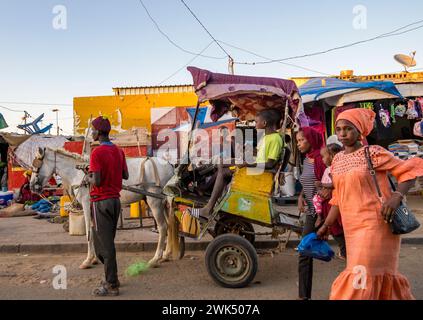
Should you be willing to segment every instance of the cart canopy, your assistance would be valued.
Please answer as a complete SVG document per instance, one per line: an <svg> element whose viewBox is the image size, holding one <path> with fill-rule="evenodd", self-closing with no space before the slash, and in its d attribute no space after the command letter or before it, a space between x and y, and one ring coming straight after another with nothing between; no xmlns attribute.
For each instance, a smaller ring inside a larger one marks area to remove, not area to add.
<svg viewBox="0 0 423 320"><path fill-rule="evenodd" d="M188 71L192 74L194 87L200 103L208 101L212 106L211 117L213 121L218 121L226 112L231 111L240 120L253 120L256 114L263 110L272 108L279 109L283 115L287 102L290 109L290 116L294 119L301 105L301 100L298 89L294 81L274 78L245 76L241 76L213 73L209 71L193 67L188 67Z"/></svg>

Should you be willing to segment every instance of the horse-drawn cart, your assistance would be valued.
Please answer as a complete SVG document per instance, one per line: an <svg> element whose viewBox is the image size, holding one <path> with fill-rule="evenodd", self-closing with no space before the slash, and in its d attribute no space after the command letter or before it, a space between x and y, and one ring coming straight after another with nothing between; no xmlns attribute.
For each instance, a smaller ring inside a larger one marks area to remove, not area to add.
<svg viewBox="0 0 423 320"><path fill-rule="evenodd" d="M259 225L272 229L269 233L275 235L293 231L298 233L302 230L298 217L277 211L273 205L272 197L274 188L279 183L279 176L284 170L282 160L274 172L265 171L258 175L254 175L246 168L236 169L231 181L215 206L208 222L202 223L185 212L185 208L199 208L204 206L208 200L188 188L183 178L192 167L188 149L186 162L179 165L174 176L163 190L164 194L173 198L173 204L180 227L180 235L197 239L201 239L206 233L210 233L214 238L207 248L205 258L208 272L215 282L222 286L233 288L245 287L254 279L258 266L258 259L254 244L256 234L253 225ZM198 104L191 131L190 144L192 140L192 133L195 129L200 103L209 102L212 106L212 119L216 121L230 110L240 120L253 120L257 112L271 108L278 109L283 117L282 136L287 128L296 126L297 117L302 110L302 103L295 83L289 80L217 74L191 67L187 68L193 76L195 90L198 97ZM137 192L136 188L129 191ZM163 194L156 196L163 198Z"/></svg>

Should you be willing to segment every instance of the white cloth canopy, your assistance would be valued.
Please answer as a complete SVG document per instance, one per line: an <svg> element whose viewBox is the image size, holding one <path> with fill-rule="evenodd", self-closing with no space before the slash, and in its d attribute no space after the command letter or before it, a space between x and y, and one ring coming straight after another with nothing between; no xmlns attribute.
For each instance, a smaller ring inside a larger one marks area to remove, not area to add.
<svg viewBox="0 0 423 320"><path fill-rule="evenodd" d="M18 159L20 163L24 164L27 168L31 167L37 151L39 147L43 148L47 147L54 148L62 148L67 141L69 140L62 136L53 136L37 135L33 135L27 140L21 144L19 146L15 151L15 154Z"/></svg>

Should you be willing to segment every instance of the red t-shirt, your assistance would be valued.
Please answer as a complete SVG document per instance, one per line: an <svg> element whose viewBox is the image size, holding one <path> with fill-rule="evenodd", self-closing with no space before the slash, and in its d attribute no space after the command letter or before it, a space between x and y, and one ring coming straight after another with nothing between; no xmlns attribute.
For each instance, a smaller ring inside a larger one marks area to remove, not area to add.
<svg viewBox="0 0 423 320"><path fill-rule="evenodd" d="M108 199L120 198L120 192L122 189L122 179L123 173L128 171L124 152L116 146L112 144L103 144L93 150L90 160L90 172L100 172L101 184L99 187L93 186L90 193L92 203Z"/></svg>

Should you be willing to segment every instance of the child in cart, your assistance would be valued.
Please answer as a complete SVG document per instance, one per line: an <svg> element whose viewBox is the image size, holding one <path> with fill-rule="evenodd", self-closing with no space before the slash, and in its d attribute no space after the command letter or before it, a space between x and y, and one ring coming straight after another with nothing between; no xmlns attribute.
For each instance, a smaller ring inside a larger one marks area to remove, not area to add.
<svg viewBox="0 0 423 320"><path fill-rule="evenodd" d="M329 201L331 197L331 190L333 189L333 185L330 171L330 167L336 154L343 150L339 144L333 143L321 148L321 153L323 161L327 167L324 173L321 181L316 182L316 186L319 190L313 199L313 204L318 217L316 222L316 226L320 226L326 219L330 209ZM346 259L346 248L344 234L340 219L330 227L331 234L338 244L340 250L337 256L342 259Z"/></svg>
<svg viewBox="0 0 423 320"><path fill-rule="evenodd" d="M260 112L256 117L256 129L266 131L258 146L256 162L252 164L245 163L241 165L237 167L257 167L260 165L265 170L272 170L279 161L283 145L283 141L281 136L278 131L279 130L282 117L280 111L273 109L268 109ZM214 184L212 193L208 204L202 208L192 208L187 209L189 214L203 222L207 222L217 201L222 194L226 186L228 181L230 181L234 171L232 169L234 165L219 164L216 180Z"/></svg>

